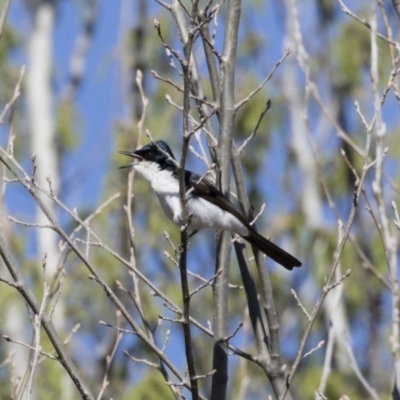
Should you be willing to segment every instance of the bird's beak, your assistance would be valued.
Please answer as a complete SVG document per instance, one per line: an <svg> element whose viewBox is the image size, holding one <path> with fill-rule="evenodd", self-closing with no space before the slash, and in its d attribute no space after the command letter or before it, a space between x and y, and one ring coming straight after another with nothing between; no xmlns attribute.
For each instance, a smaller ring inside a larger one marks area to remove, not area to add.
<svg viewBox="0 0 400 400"><path fill-rule="evenodd" d="M118 152L121 154L123 154L138 160L130 164L123 166L119 167L120 169L129 168L130 168L138 162L142 161L143 159L144 158L134 152L120 151Z"/></svg>

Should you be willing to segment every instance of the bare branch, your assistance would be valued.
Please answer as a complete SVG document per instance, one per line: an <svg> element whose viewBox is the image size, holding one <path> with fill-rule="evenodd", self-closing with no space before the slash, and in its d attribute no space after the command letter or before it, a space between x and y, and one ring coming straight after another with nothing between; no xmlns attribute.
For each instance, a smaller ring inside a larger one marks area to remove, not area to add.
<svg viewBox="0 0 400 400"><path fill-rule="evenodd" d="M102 398L103 394L109 383L108 378L108 373L109 373L112 361L114 358L119 345L122 339L123 335L121 332L118 332L116 336L114 345L112 349L111 354L107 355L106 360L106 366L104 374L104 376L101 388L97 397L97 400L99 400ZM118 310L116 314L117 316L117 327L119 327L121 314Z"/></svg>
<svg viewBox="0 0 400 400"><path fill-rule="evenodd" d="M237 110L242 106L253 98L263 87L271 78L276 70L279 66L291 52L291 46L288 46L285 51L284 55L278 60L271 71L267 76L256 89L255 89L246 97L238 103L235 106L235 110Z"/></svg>
<svg viewBox="0 0 400 400"><path fill-rule="evenodd" d="M47 304L50 292L49 288L47 284L46 273L46 254L43 257L43 267L42 272L43 276L44 292L42 300L38 314L34 316L34 343L35 343L31 366L28 380L26 388L27 392L27 398L31 399L33 391L33 384L34 378L38 364L39 360L39 356L41 352L40 338L40 334L41 322L43 318Z"/></svg>
<svg viewBox="0 0 400 400"><path fill-rule="evenodd" d="M195 289L190 292L190 296L192 296L197 293L204 288L211 285L215 278L222 273L222 270L218 270L211 278L199 286Z"/></svg>
<svg viewBox="0 0 400 400"><path fill-rule="evenodd" d="M310 320L310 316L306 309L305 308L300 301L295 290L293 289L291 289L291 292L292 294L295 298L299 307L300 307L306 317L309 322Z"/></svg>
<svg viewBox="0 0 400 400"><path fill-rule="evenodd" d="M346 6L342 0L338 0L341 6L341 10L346 14L348 15L372 31L371 24L363 18L358 17L357 15L350 11L350 9ZM374 34L388 43L394 46L398 45L397 44L397 43L391 40L387 37L380 33L375 31Z"/></svg>
<svg viewBox="0 0 400 400"><path fill-rule="evenodd" d="M302 358L304 359L305 358L309 356L313 353L319 349L323 346L325 345L325 340L321 340L323 341L320 341L316 347L312 349L308 352L304 354Z"/></svg>
<svg viewBox="0 0 400 400"><path fill-rule="evenodd" d="M239 154L241 154L247 145L250 141L250 140L254 138L260 125L263 118L267 111L271 108L272 104L272 101L269 99L266 104L265 108L264 109L260 115L259 119L253 132L243 143L239 148L238 150Z"/></svg>
<svg viewBox="0 0 400 400"><path fill-rule="evenodd" d="M13 95L11 99L5 106L1 114L0 115L0 124L3 124L5 115L6 115L9 110L14 107L15 104L21 93L21 87L22 83L25 73L26 68L24 64L20 70L20 75L17 83L14 89L14 91ZM1 35L2 29L0 32L0 37ZM11 0L7 0L8 2ZM1 20L0 23L1 25Z"/></svg>
<svg viewBox="0 0 400 400"><path fill-rule="evenodd" d="M182 318L183 320L182 325L184 336L185 351L190 382L192 397L195 400L199 399L198 383L196 377L196 372L194 355L193 351L190 324L190 291L188 282L187 265L187 249L188 239L187 228L190 216L188 214L186 206L187 202L185 183L185 165L190 139L192 135L189 130L190 100L190 86L191 58L194 41L194 33L193 28L198 6L198 0L193 0L190 20L189 32L187 41L184 45L185 60L180 62L183 70L183 85L184 89L183 96L183 142L180 161L178 166L179 194L182 211L181 234L181 242L179 246L180 251L179 258L179 266L181 282L183 309ZM174 8L179 6L174 0Z"/></svg>
<svg viewBox="0 0 400 400"><path fill-rule="evenodd" d="M343 341L349 357L350 359L350 364L359 381L360 381L363 386L367 391L371 397L371 398L375 400L379 400L380 398L374 388L371 386L363 375L358 365L354 354L349 342L348 341L345 337L343 337Z"/></svg>
<svg viewBox="0 0 400 400"><path fill-rule="evenodd" d="M10 343L14 343L22 346L34 351L36 350L36 348L30 345L20 341L12 339L7 335L3 335L3 339ZM58 357L57 357L50 353L46 352L45 352L40 349L39 352L39 354L44 356L50 359L54 360L58 360Z"/></svg>

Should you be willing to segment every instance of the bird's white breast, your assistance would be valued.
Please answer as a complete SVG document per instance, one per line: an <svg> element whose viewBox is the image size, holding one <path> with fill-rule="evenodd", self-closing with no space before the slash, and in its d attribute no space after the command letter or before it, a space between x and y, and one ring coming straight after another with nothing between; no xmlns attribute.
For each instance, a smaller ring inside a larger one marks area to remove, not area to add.
<svg viewBox="0 0 400 400"><path fill-rule="evenodd" d="M134 165L134 169L146 179L150 182L152 188L159 199L162 209L169 219L179 226L181 222L181 217L182 211L179 190L179 182L177 178L172 175L171 171L167 170L161 170L157 164L151 162L143 161ZM190 230L210 229L231 231L243 236L248 235L248 229L234 216L218 207L206 200L197 196L189 195L187 202L187 210L190 216Z"/></svg>
<svg viewBox="0 0 400 400"><path fill-rule="evenodd" d="M134 165L134 169L146 179L150 182L152 188L156 194L160 202L162 209L168 218L178 225L180 224L181 206L179 192L179 182L172 174L170 170L161 170L157 164L151 162L143 161Z"/></svg>

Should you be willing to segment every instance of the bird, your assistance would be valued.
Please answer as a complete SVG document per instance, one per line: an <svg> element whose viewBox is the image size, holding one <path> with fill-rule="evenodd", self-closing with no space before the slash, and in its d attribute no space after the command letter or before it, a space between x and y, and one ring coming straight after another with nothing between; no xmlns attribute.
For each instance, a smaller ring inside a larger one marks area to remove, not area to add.
<svg viewBox="0 0 400 400"><path fill-rule="evenodd" d="M188 231L193 233L203 229L210 229L218 231L227 231L237 234L270 258L285 268L291 270L295 267L299 267L303 264L296 258L258 233L250 224L247 219L222 192L215 187L205 176L201 176L185 169L184 174L185 188L187 192L186 209L189 216ZM168 144L162 140L152 141L134 152L122 151L118 153L134 158L134 162L119 168L132 168L149 182L158 199L165 214L174 224L180 226L182 221L182 210L179 187L178 164Z"/></svg>

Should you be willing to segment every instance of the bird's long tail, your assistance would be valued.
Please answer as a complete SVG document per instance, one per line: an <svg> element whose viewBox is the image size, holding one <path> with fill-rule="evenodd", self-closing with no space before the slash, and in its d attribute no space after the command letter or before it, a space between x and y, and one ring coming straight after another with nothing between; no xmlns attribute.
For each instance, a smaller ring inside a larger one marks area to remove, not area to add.
<svg viewBox="0 0 400 400"><path fill-rule="evenodd" d="M252 229L249 229L249 235L244 237L248 242L258 248L262 252L282 266L287 269L291 270L295 267L299 267L303 264L299 260L281 248L262 236Z"/></svg>

